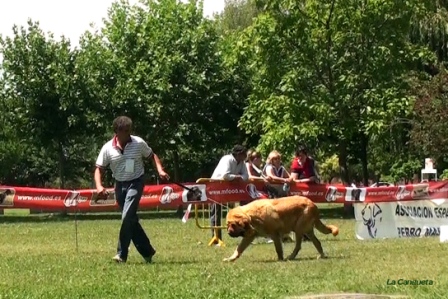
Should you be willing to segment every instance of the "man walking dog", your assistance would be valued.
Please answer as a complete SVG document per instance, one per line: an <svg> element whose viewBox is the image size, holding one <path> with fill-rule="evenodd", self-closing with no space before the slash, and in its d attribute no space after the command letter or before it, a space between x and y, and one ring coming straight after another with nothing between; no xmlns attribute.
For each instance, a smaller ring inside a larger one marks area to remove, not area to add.
<svg viewBox="0 0 448 299"><path fill-rule="evenodd" d="M128 257L128 252L131 239L134 244L138 252L142 255L146 262L150 263L156 252L141 225L138 218L137 213L144 186L144 163L143 158L150 159L154 164L159 174L162 179L170 179L163 169L161 162L157 156L143 139L137 136L131 135L132 127L132 121L129 117L123 116L119 116L113 122L113 130L115 134L113 138L103 145L96 162L96 168L94 173L94 177L97 191L99 196L105 196L107 192L102 184L102 171L109 166L115 181L115 197L122 213L122 222L120 230L116 256L112 259L117 262L126 262Z"/></svg>

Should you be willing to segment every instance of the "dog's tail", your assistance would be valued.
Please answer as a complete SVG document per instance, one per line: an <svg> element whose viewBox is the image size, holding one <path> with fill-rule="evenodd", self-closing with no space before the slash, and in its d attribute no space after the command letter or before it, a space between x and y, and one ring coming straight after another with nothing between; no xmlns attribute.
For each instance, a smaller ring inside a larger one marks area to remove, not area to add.
<svg viewBox="0 0 448 299"><path fill-rule="evenodd" d="M337 236L339 232L339 228L333 225L324 225L318 217L315 221L315 228L319 231L324 234L333 234L333 236Z"/></svg>

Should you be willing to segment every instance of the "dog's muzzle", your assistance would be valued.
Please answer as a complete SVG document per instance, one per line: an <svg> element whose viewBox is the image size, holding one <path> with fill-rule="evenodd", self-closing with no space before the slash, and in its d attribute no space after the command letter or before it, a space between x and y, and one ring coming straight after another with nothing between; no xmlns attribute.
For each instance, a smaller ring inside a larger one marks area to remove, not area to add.
<svg viewBox="0 0 448 299"><path fill-rule="evenodd" d="M239 231L232 230L230 231L229 229L228 234L229 236L233 238L243 237L245 233L245 231L243 230L237 230Z"/></svg>

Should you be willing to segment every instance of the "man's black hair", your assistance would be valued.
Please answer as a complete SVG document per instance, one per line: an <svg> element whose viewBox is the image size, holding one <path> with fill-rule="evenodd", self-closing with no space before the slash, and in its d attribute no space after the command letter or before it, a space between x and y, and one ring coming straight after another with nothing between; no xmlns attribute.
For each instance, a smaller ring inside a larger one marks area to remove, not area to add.
<svg viewBox="0 0 448 299"><path fill-rule="evenodd" d="M119 131L124 130L122 129L132 128L132 121L129 117L125 116L120 116L116 118L115 118L113 122L113 129L114 133L117 133Z"/></svg>
<svg viewBox="0 0 448 299"><path fill-rule="evenodd" d="M305 145L304 144L300 144L296 147L295 154L297 156L301 155L300 154L300 153L304 153L306 156L308 152L307 153L307 149Z"/></svg>
<svg viewBox="0 0 448 299"><path fill-rule="evenodd" d="M235 145L232 150L232 154L234 155L245 154L247 153L247 148L241 145Z"/></svg>

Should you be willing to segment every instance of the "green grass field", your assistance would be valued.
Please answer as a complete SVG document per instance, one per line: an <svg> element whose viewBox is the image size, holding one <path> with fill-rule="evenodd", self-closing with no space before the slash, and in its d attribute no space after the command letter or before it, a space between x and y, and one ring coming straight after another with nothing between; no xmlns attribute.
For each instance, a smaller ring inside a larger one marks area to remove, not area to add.
<svg viewBox="0 0 448 299"><path fill-rule="evenodd" d="M165 219L160 219L160 214L146 213L142 215L142 223L157 250L153 264L145 264L133 246L127 264L115 264L110 259L114 255L120 222L118 214L88 215L78 215L79 252L75 246L75 228L73 215L65 217L44 217L40 215L18 216L0 216L0 298L155 298L159 299L172 298L290 298L298 295L343 292L353 292L379 294L402 294L414 298L448 298L447 291L448 283L447 244L440 244L438 238L400 239L369 241L357 241L354 234L354 220L340 218L334 209L324 209L324 222L340 226L340 236L334 237L317 233L329 258L325 260L316 260L317 253L311 243L304 242L297 261L277 262L273 244L253 244L236 263L223 263L222 259L232 253L238 241L224 235L225 247L207 247L210 233L197 228L192 218L185 224L165 212ZM387 285L388 279L403 279L434 280L432 286ZM284 244L288 255L294 244Z"/></svg>

